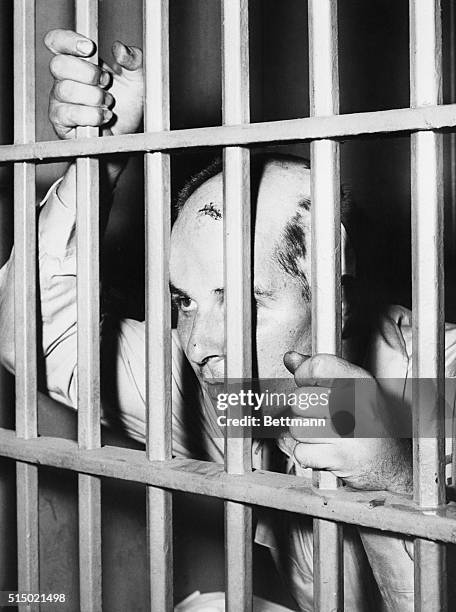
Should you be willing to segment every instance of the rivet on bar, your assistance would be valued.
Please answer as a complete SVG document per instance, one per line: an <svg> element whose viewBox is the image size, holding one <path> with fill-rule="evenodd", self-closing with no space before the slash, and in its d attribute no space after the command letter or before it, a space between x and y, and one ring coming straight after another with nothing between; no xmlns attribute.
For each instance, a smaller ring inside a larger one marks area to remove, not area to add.
<svg viewBox="0 0 456 612"><path fill-rule="evenodd" d="M171 383L171 310L169 288L170 190L170 159L167 153L145 153L146 271L146 348L147 430L146 437L148 460L166 460L171 458L172 450ZM144 0L144 54L146 75L145 118L145 131L170 130L169 106L169 0ZM149 558L150 600L151 610L169 611L173 610L172 495L170 491L152 487L147 487L147 533Z"/></svg>
<svg viewBox="0 0 456 612"><path fill-rule="evenodd" d="M421 506L432 508L445 502L445 464L443 403L444 365L443 202L442 147L441 136L431 132L411 134L412 251L413 349L412 373L415 383L413 389L414 427L414 498ZM442 95L442 70L441 13L440 0L410 0L410 53L411 107L440 104ZM415 609L423 612L446 611L446 581L445 546L417 539L415 543ZM434 397L424 388L423 379L436 386Z"/></svg>
<svg viewBox="0 0 456 612"><path fill-rule="evenodd" d="M327 353L339 355L341 350L341 292L340 269L340 190L339 145L333 139L311 142L311 230L312 323L313 353ZM326 116L338 114L339 108L337 0L309 0L309 48L310 104L312 116ZM334 522L317 519L313 523L314 537L314 605L317 610L343 610L343 537L342 526ZM337 489L337 478L328 472L314 472L314 482L320 489Z"/></svg>
<svg viewBox="0 0 456 612"><path fill-rule="evenodd" d="M37 374L36 317L36 212L35 167L33 163L19 163L14 165L14 231L15 253L15 344L16 366L16 434L22 438L33 438L37 436ZM14 140L16 144L35 142L35 0L14 0ZM19 462L16 464L17 484L17 533L18 555L18 590L22 592L39 592L39 528L38 505L38 466ZM20 611L39 609L35 604L19 605Z"/></svg>
<svg viewBox="0 0 456 612"><path fill-rule="evenodd" d="M226 379L250 378L252 374L251 281L250 176L250 158L248 149L239 147L224 149L224 229L225 307ZM250 118L249 95L249 57L248 0L222 0L223 105L223 124L228 125L248 123ZM226 605L229 612L247 611L252 609L252 512L249 506L229 501L225 502L225 571ZM228 473L240 475L251 471L251 452L252 444L250 436L235 438L225 437L225 468Z"/></svg>
<svg viewBox="0 0 456 612"><path fill-rule="evenodd" d="M99 275L99 164L97 159L85 157L76 159L77 205L77 256L78 378L78 440L80 448L92 449L100 447L100 353L99 336L100 322ZM80 608L86 612L99 612L102 607L101 530L101 483L100 478L79 473L79 558ZM98 44L98 0L75 0L76 30ZM98 137L98 128L77 128L77 138ZM99 57L95 54L90 61L97 62Z"/></svg>

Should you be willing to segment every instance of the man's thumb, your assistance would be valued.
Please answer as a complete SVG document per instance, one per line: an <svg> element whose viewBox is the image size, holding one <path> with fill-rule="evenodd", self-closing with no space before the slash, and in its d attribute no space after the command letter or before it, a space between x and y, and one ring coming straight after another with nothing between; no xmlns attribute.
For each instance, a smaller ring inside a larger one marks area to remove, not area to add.
<svg viewBox="0 0 456 612"><path fill-rule="evenodd" d="M140 69L142 66L142 51L137 47L124 45L121 41L115 41L112 46L112 53L116 63L119 67L129 71L134 71Z"/></svg>
<svg viewBox="0 0 456 612"><path fill-rule="evenodd" d="M311 356L301 354L295 351L288 351L284 356L284 364L290 372L290 373L294 374L298 367Z"/></svg>

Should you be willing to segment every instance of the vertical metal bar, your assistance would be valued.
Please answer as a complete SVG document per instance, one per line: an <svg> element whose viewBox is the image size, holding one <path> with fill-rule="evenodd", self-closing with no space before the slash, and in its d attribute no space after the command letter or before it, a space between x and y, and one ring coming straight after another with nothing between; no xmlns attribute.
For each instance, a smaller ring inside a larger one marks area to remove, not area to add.
<svg viewBox="0 0 456 612"><path fill-rule="evenodd" d="M78 158L76 162L77 186L77 285L78 351L78 440L80 448L93 449L100 446L100 357L99 334L100 318L99 285L99 167L97 158ZM80 474L78 478L79 490L79 549L80 609L89 612L97 612L102 609L101 533L101 482L99 477ZM98 43L98 0L75 0L76 30ZM77 137L97 137L98 128L77 128ZM97 62L97 54L90 61Z"/></svg>
<svg viewBox="0 0 456 612"><path fill-rule="evenodd" d="M341 354L341 291L340 268L340 167L338 143L328 140L311 142L311 231L312 323L313 353ZM339 113L337 0L309 0L309 51L310 99L311 115L332 115ZM334 522L314 519L314 605L317 610L343 610L343 564L342 527ZM314 472L314 482L319 488L332 489L337 488L337 478L328 472Z"/></svg>
<svg viewBox="0 0 456 612"><path fill-rule="evenodd" d="M16 432L18 437L27 438L37 437L37 374L36 315L36 214L35 165L31 163L15 163L14 168L14 232L15 254L15 344L16 366ZM14 0L14 135L16 144L33 142L35 138L35 0ZM16 467L17 477L17 526L18 548L18 590L24 592L39 592L39 536L38 513L38 467L18 462ZM38 609L37 605L19 605L20 610Z"/></svg>
<svg viewBox="0 0 456 612"><path fill-rule="evenodd" d="M250 378L252 374L251 285L250 169L249 149L239 147L224 149L224 211L225 237L224 250L225 286L225 308L226 379ZM249 47L248 0L222 0L223 105L223 124L238 124L250 122L249 92ZM225 502L225 545L226 605L229 612L252 610L252 512L249 506L232 502ZM242 474L251 471L251 437L231 438L227 436L225 447L225 466L228 473Z"/></svg>
<svg viewBox="0 0 456 612"><path fill-rule="evenodd" d="M456 102L456 8L454 2L450 2L449 6L450 36L449 62L450 100L451 103ZM449 234L453 241L456 236L456 133L452 132L449 136L450 142L450 191L451 197L450 230ZM452 450L451 473L451 484L454 489L456 486L456 415L453 415L452 430ZM451 267L453 270L456 263L456 246L450 243L451 255Z"/></svg>
<svg viewBox="0 0 456 612"><path fill-rule="evenodd" d="M169 287L170 195L170 159L168 154L156 153L145 153L146 266L146 344L147 432L146 437L147 453L149 460L165 460L171 458L172 452L171 381L171 314ZM144 45L146 77L145 112L145 131L170 130L169 106L169 0L144 0ZM148 543L151 610L169 611L173 610L172 494L169 490L147 487L147 531Z"/></svg>
<svg viewBox="0 0 456 612"><path fill-rule="evenodd" d="M413 359L412 366L413 378L418 381L413 390L414 422L414 496L419 505L432 508L445 502L443 391L444 374L443 196L442 159L442 137L433 132L419 133L411 135L412 168L411 172L412 220ZM410 0L410 51L411 107L441 104L442 92L441 0ZM446 610L445 549L443 545L421 540L415 540L415 609L428 612ZM436 380L437 396L430 398L423 386L423 379ZM435 436L430 438L429 423L434 427Z"/></svg>
<svg viewBox="0 0 456 612"><path fill-rule="evenodd" d="M456 8L454 2L450 2L449 7L450 48L449 51L449 70L450 92L450 103L456 102ZM450 142L450 176L451 186L450 190L451 196L451 215L450 220L451 229L450 234L452 237L456 236L456 133L452 132L449 136ZM449 245L451 249L452 258L451 260L453 266L456 262L456 247ZM454 460L452 463L452 483L454 487L456 475L456 465ZM456 448L452 451L456 459Z"/></svg>

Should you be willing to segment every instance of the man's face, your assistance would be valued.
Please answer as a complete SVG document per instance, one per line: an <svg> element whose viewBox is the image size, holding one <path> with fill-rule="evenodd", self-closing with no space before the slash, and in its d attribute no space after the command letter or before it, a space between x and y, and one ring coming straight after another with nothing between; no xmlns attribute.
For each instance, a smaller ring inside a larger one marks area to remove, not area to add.
<svg viewBox="0 0 456 612"><path fill-rule="evenodd" d="M221 173L207 181L194 192L185 205L174 225L171 238L171 252L170 271L173 299L179 309L177 329L183 349L197 375L204 381L224 377L224 291L223 268L223 220L219 213L223 208L223 180ZM286 224L295 213L299 200L310 198L310 171L298 162L278 161L266 165L259 189L255 230L254 279L256 307L256 348L259 378L277 378L290 376L283 363L283 353L293 349L305 354L311 353L311 303L304 296L302 281L288 274L275 259L275 249ZM304 211L303 222L309 227L311 213ZM310 279L310 257L303 266Z"/></svg>

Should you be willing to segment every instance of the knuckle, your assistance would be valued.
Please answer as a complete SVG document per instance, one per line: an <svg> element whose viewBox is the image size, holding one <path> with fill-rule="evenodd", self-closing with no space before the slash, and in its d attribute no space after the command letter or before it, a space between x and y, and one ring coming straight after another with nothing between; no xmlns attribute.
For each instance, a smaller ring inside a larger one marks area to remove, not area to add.
<svg viewBox="0 0 456 612"><path fill-rule="evenodd" d="M101 75L105 72L101 70L101 68L93 64L89 64L92 68L93 72L93 76L94 82L93 80L94 85L98 86L101 78Z"/></svg>
<svg viewBox="0 0 456 612"><path fill-rule="evenodd" d="M91 85L98 85L100 73L100 69L95 65L90 62L84 62L85 66L87 83Z"/></svg>
<svg viewBox="0 0 456 612"><path fill-rule="evenodd" d="M72 124L77 125L81 125L81 121L79 115L79 109L76 107L72 105L67 105L69 106L65 106L65 115L67 119L66 123L70 122Z"/></svg>
<svg viewBox="0 0 456 612"><path fill-rule="evenodd" d="M68 90L67 81L62 80L64 81L57 81L55 84L54 90L54 94L56 98L63 102L66 101L67 96L68 94Z"/></svg>
<svg viewBox="0 0 456 612"><path fill-rule="evenodd" d="M54 123L56 123L60 125L66 125L68 122L69 116L68 109L66 106L59 104L54 107L54 113L53 111L54 119Z"/></svg>
<svg viewBox="0 0 456 612"><path fill-rule="evenodd" d="M55 107L55 105L51 104L49 107L49 114L48 112L49 119L54 126L57 122L57 111Z"/></svg>
<svg viewBox="0 0 456 612"><path fill-rule="evenodd" d="M94 109L96 113L96 124L99 125L103 124L104 120L104 109L100 108L95 108L97 109Z"/></svg>
<svg viewBox="0 0 456 612"><path fill-rule="evenodd" d="M97 87L94 94L95 102L94 100L95 105L100 106L104 104L105 104L106 95L105 91L98 87Z"/></svg>
<svg viewBox="0 0 456 612"><path fill-rule="evenodd" d="M50 71L53 76L57 78L61 72L62 68L62 64L63 56L61 55L55 55L51 60L49 65Z"/></svg>
<svg viewBox="0 0 456 612"><path fill-rule="evenodd" d="M49 116L51 123L55 126L64 124L63 120L63 116L62 109L61 105L58 104L54 104L50 106L49 112Z"/></svg>

